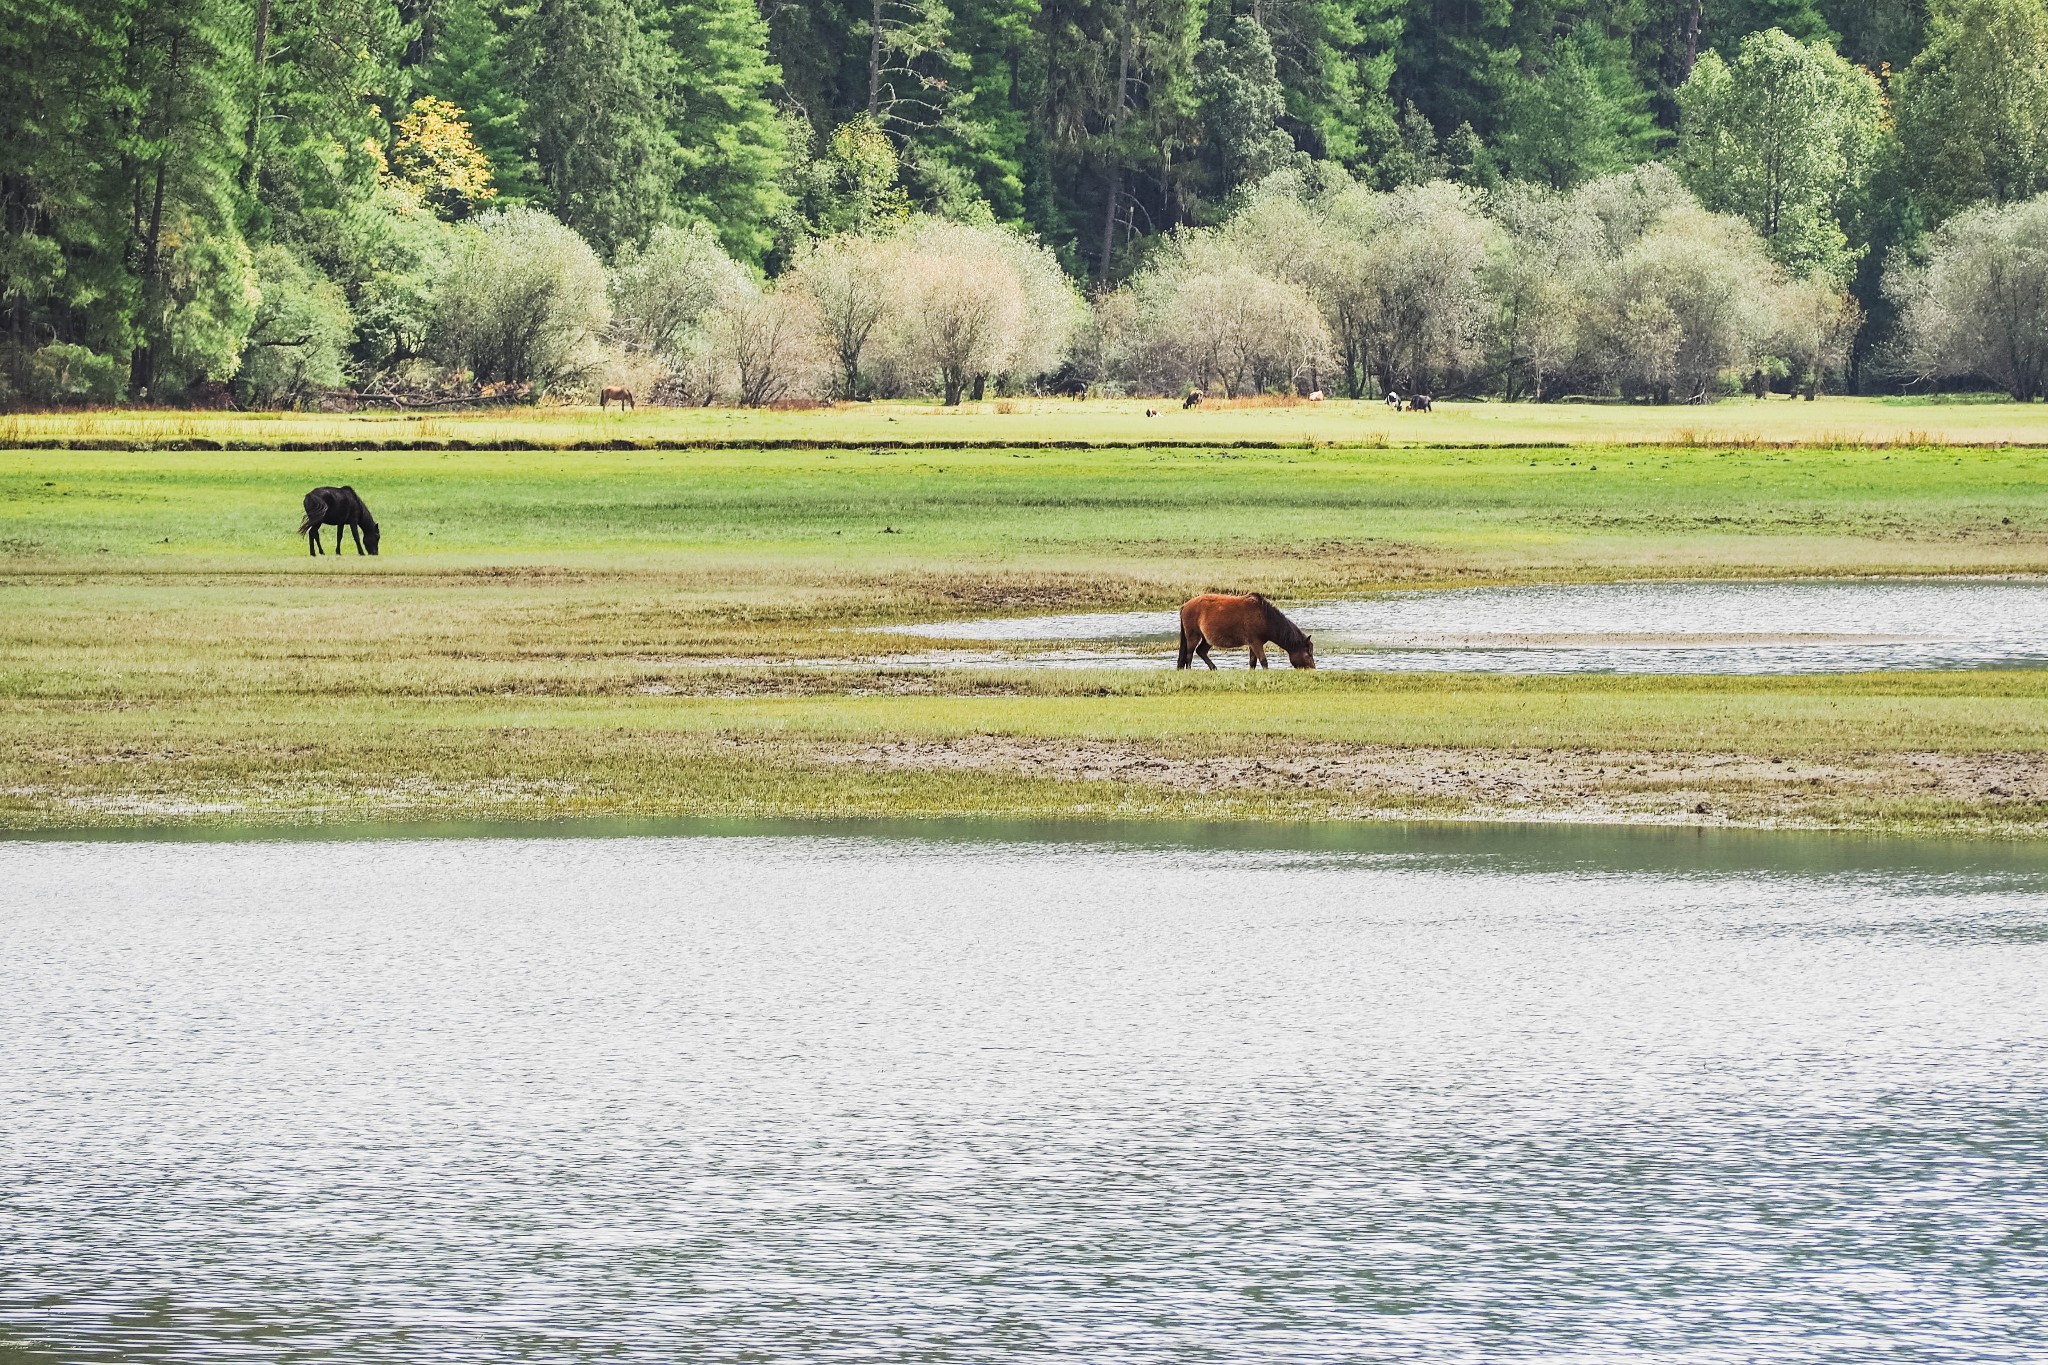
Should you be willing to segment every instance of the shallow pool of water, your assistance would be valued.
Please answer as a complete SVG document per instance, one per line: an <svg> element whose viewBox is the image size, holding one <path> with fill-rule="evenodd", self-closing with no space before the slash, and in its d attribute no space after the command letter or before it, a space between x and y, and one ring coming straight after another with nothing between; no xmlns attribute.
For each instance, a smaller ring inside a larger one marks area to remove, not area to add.
<svg viewBox="0 0 2048 1365"><path fill-rule="evenodd" d="M2030 854L1805 838L1610 831L1388 829L1267 843L1198 832L1187 842L767 835L212 843L0 842L0 1360L15 1361L1610 1361L2037 1361L2048 1334L2048 863Z"/></svg>
<svg viewBox="0 0 2048 1365"><path fill-rule="evenodd" d="M1395 592L1364 599L1288 608L1290 617L1315 636L1320 667L1395 671L1779 673L2048 666L2048 582L1992 580L1655 582ZM1066 647L1020 655L962 650L935 651L910 663L956 665L1172 667L1178 620L1171 611L1002 618L891 628L891 632L945 641L1064 642ZM1241 652L1218 661L1243 663Z"/></svg>

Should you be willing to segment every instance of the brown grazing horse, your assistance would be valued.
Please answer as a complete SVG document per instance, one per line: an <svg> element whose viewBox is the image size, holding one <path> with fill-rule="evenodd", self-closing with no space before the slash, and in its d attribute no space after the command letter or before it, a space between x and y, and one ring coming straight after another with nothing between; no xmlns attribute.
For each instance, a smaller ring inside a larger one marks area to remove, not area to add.
<svg viewBox="0 0 2048 1365"><path fill-rule="evenodd" d="M1213 670L1217 667L1210 657L1211 648L1248 648L1251 668L1269 667L1264 646L1272 642L1286 652L1294 669L1315 669L1312 640L1258 592L1242 596L1207 594L1193 598L1180 609L1180 639L1177 669L1188 669L1197 656Z"/></svg>
<svg viewBox="0 0 2048 1365"><path fill-rule="evenodd" d="M378 555L381 531L366 505L352 487L323 486L310 491L304 498L305 513L299 532L307 536L311 555L324 554L319 533L324 526L332 525L337 528L335 554L340 555L343 547L343 527L353 535L359 554Z"/></svg>
<svg viewBox="0 0 2048 1365"><path fill-rule="evenodd" d="M600 405L602 411L610 402L617 401L623 409L635 409L634 395L629 387L603 387L600 391Z"/></svg>

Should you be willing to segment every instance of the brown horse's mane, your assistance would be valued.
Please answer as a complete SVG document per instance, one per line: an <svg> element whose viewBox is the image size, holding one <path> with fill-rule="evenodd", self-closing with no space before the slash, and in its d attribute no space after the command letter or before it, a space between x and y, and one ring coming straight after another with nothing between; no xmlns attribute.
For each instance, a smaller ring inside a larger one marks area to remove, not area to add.
<svg viewBox="0 0 2048 1365"><path fill-rule="evenodd" d="M1262 611L1266 626L1266 633L1269 639L1284 649L1291 650L1300 648L1306 640L1304 633L1259 592L1251 592L1249 597Z"/></svg>

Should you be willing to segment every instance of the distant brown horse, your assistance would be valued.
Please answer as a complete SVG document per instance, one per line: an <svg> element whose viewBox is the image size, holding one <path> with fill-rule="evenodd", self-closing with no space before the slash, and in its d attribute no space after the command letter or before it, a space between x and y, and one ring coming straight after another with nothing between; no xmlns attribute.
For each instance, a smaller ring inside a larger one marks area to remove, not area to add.
<svg viewBox="0 0 2048 1365"><path fill-rule="evenodd" d="M600 402L601 410L613 401L617 401L623 409L635 409L634 395L629 387L603 387L600 391Z"/></svg>
<svg viewBox="0 0 2048 1365"><path fill-rule="evenodd" d="M1294 669L1315 669L1312 640L1258 592L1242 596L1206 594L1192 598L1180 610L1180 639L1177 669L1188 669L1197 656L1212 669L1218 667L1210 657L1211 648L1248 648L1251 668L1269 667L1264 645L1274 643L1287 654Z"/></svg>

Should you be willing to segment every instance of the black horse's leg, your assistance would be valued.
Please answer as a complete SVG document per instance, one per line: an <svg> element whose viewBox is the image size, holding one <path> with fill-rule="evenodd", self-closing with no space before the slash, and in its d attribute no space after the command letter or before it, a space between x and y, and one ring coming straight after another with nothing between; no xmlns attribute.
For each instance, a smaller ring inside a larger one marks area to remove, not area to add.
<svg viewBox="0 0 2048 1365"><path fill-rule="evenodd" d="M335 555L342 555L344 539L346 532L344 525L336 522L336 546Z"/></svg>
<svg viewBox="0 0 2048 1365"><path fill-rule="evenodd" d="M349 526L351 537L359 555L364 553L362 537L359 523L351 522Z"/></svg>

